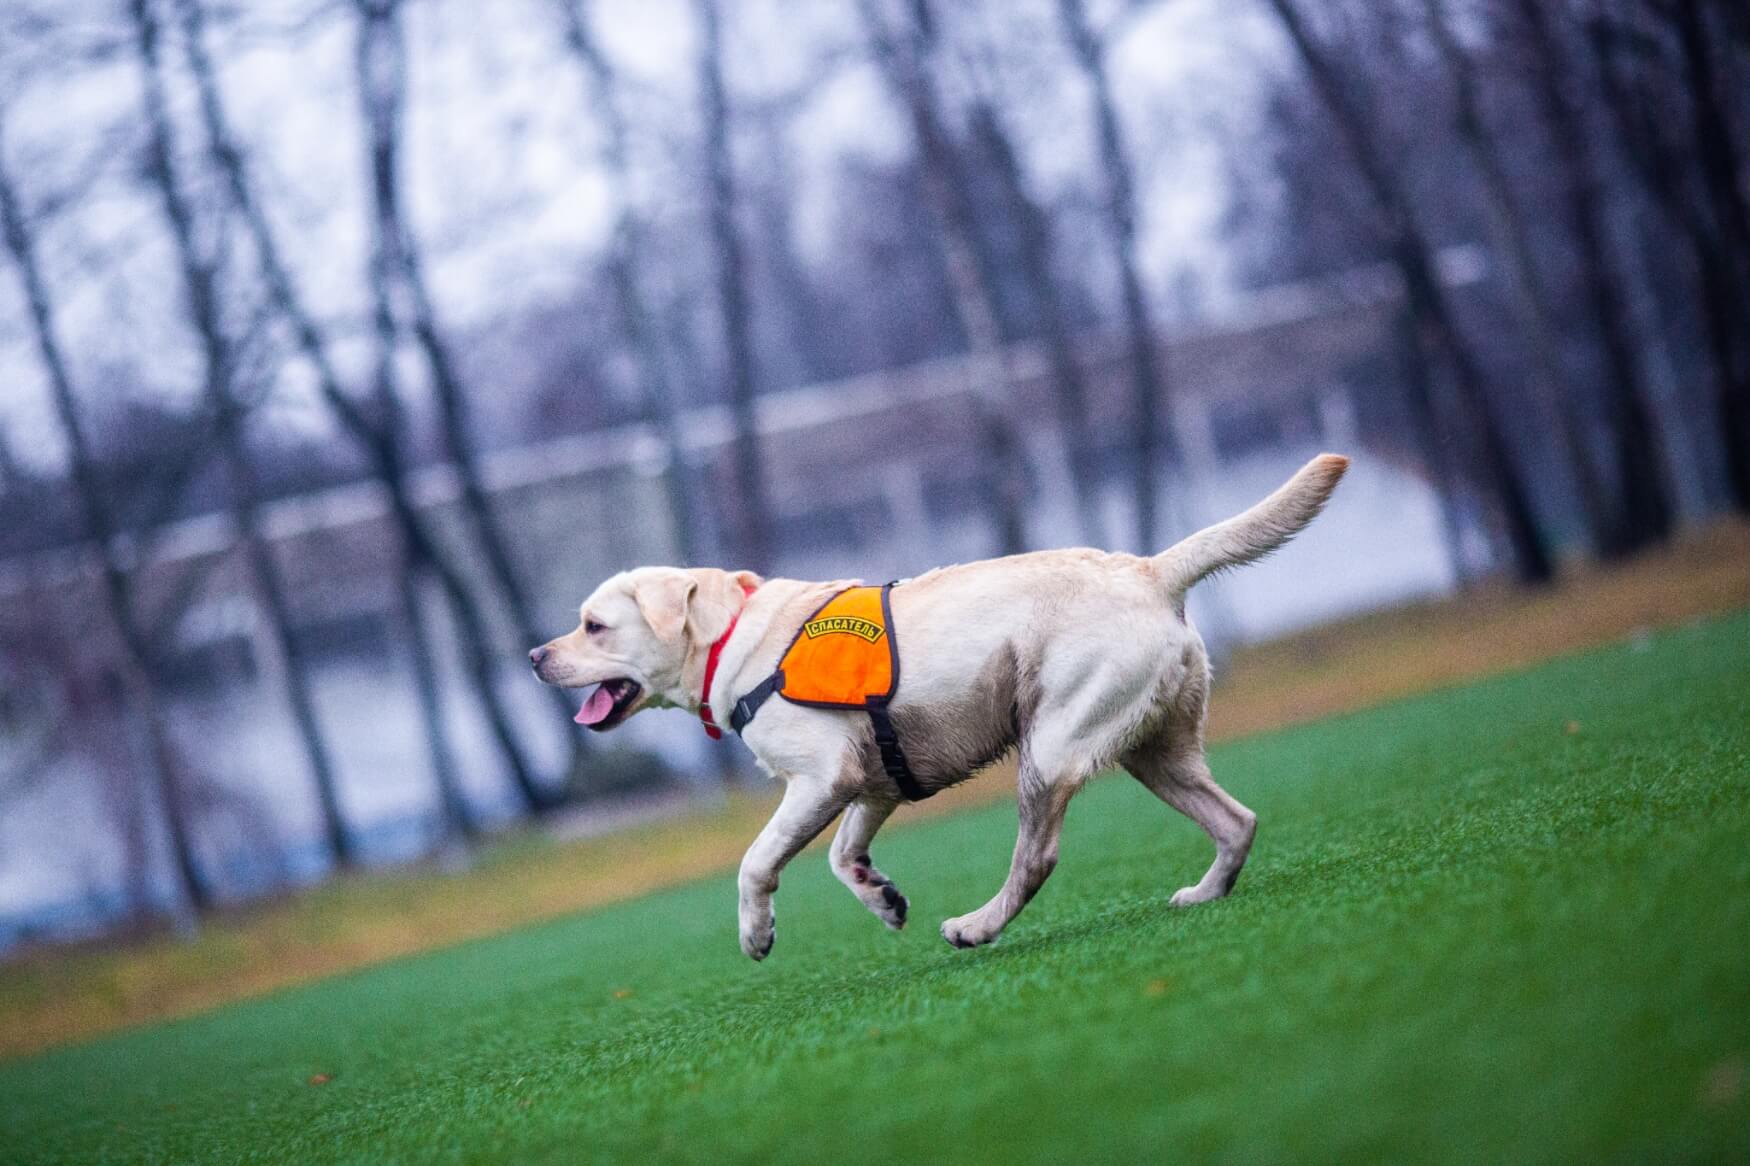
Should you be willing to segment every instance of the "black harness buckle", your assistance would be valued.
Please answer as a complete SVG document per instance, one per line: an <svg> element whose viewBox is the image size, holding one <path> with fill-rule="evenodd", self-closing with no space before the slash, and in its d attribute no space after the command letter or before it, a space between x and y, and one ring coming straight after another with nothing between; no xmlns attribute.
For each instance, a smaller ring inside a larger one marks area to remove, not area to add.
<svg viewBox="0 0 1750 1166"><path fill-rule="evenodd" d="M740 735L747 724L751 722L762 705L784 686L784 674L780 669L736 701L731 713L730 724L733 731Z"/></svg>

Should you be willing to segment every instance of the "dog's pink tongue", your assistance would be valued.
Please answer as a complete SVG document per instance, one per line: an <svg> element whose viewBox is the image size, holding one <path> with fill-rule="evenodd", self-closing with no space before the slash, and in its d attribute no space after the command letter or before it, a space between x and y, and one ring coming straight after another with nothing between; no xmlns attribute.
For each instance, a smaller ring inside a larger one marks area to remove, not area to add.
<svg viewBox="0 0 1750 1166"><path fill-rule="evenodd" d="M604 685L598 685L590 695L574 718L575 723L586 726L599 723L610 715L614 706L613 696Z"/></svg>

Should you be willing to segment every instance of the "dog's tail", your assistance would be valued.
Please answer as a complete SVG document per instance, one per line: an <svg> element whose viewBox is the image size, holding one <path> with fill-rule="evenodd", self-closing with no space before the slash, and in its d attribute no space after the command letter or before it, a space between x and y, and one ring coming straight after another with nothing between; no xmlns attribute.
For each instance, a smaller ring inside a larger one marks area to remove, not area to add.
<svg viewBox="0 0 1750 1166"><path fill-rule="evenodd" d="M1334 454L1323 454L1311 460L1280 488L1245 512L1192 534L1152 559L1165 585L1177 601L1195 584L1212 573L1253 562L1275 551L1308 525L1319 514L1349 466L1349 458Z"/></svg>

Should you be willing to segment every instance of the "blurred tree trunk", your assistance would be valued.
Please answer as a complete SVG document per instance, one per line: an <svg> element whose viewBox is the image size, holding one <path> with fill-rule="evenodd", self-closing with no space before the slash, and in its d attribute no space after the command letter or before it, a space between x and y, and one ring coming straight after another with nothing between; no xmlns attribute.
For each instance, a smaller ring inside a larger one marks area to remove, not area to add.
<svg viewBox="0 0 1750 1166"><path fill-rule="evenodd" d="M1047 355L1054 373L1053 399L1069 456L1075 505L1083 541L1092 547L1105 543L1097 502L1099 464L1089 425L1087 391L1070 324L1055 275L1053 231L1049 213L1029 192L1021 164L999 112L989 100L980 100L972 111L973 134L980 139L992 163L1020 243L1022 271L1038 307Z"/></svg>
<svg viewBox="0 0 1750 1166"><path fill-rule="evenodd" d="M1474 575L1467 552L1465 520L1459 503L1467 488L1459 453L1453 443L1441 440L1443 425L1450 431L1455 423L1450 395L1443 399L1427 352L1418 336L1416 319L1406 304L1394 311L1390 347L1393 368L1408 391L1402 396L1409 423L1408 441L1411 451L1421 459L1436 497L1441 534L1456 583L1461 589L1471 583Z"/></svg>
<svg viewBox="0 0 1750 1166"><path fill-rule="evenodd" d="M785 311L788 334L805 384L820 384L845 374L842 350L833 343L833 325L823 308L821 296L795 244L794 210L801 186L786 134L785 119L779 109L749 110L757 149L755 167L761 181L749 190L755 221L766 248L763 258L772 274Z"/></svg>
<svg viewBox="0 0 1750 1166"><path fill-rule="evenodd" d="M772 569L774 551L771 516L766 493L757 429L757 388L744 250L737 221L737 194L733 159L731 113L724 74L721 16L717 0L694 0L701 39L699 62L709 221L717 263L718 304L724 336L734 434L735 509L738 550L748 567L763 573Z"/></svg>
<svg viewBox="0 0 1750 1166"><path fill-rule="evenodd" d="M397 565L396 587L412 659L416 697L420 707L442 817L450 833L468 841L479 831L463 791L455 757L446 735L438 662L424 601L423 584L429 573L445 574L416 515L403 485L398 488L398 507L404 506L403 527L422 532L408 545L414 553ZM400 484L406 428L397 382L396 357L400 332L393 308L394 272L380 233L370 261L375 359L372 400L377 417L370 427L383 435L380 455L393 464L396 481ZM497 697L495 677L483 646L485 633L482 625L464 631L465 651L492 730L530 811L528 766ZM479 618L470 603L465 609Z"/></svg>
<svg viewBox="0 0 1750 1166"><path fill-rule="evenodd" d="M645 227L638 210L629 151L630 134L614 70L592 35L582 0L559 0L567 47L578 60L590 85L591 103L605 135L601 161L606 171L615 224L609 259L610 274L623 329L637 359L645 415L661 432L667 458L664 478L677 551L682 565L699 565L700 551L689 464L683 439L681 398L672 376L658 320L650 308L646 287L647 241Z"/></svg>
<svg viewBox="0 0 1750 1166"><path fill-rule="evenodd" d="M1713 368L1713 401L1726 468L1728 493L1735 509L1750 510L1750 291L1736 269L1722 222L1715 217L1704 194L1698 206L1687 181L1695 169L1685 150L1669 148L1662 103L1644 101L1647 48L1640 44L1624 51L1625 31L1613 17L1601 16L1590 22L1591 41L1605 105L1624 148L1620 151L1689 254L1698 282L1701 324ZM1698 107L1696 69L1688 62L1676 66L1689 90L1689 146L1697 150L1705 136L1701 126L1713 123L1713 115ZM1698 54L1705 79L1712 81L1704 44ZM1633 53L1635 75L1624 74L1625 59Z"/></svg>
<svg viewBox="0 0 1750 1166"><path fill-rule="evenodd" d="M454 754L446 736L438 663L422 592L424 580L439 562L419 540L409 544L413 554L398 565L396 583L399 605L406 622L416 696L423 713L427 749L437 790L441 817L452 834L467 840L479 832L462 788ZM379 228L369 264L375 361L371 400L376 417L369 427L382 435L381 456L393 463L398 483L401 479L406 427L397 381L396 360L400 330L393 307L395 278L390 248ZM490 725L528 809L533 808L528 795L530 769L497 698L495 678L483 648L484 627L464 632L465 650L471 662L486 661L473 675ZM403 486L398 492L406 510L405 525L422 531Z"/></svg>
<svg viewBox="0 0 1750 1166"><path fill-rule="evenodd" d="M1577 247L1583 292L1605 359L1604 393L1605 425L1610 445L1612 520L1601 533L1600 552L1607 557L1621 556L1668 537L1673 525L1673 506L1644 370L1635 350L1635 332L1625 278L1611 251L1601 169L1592 148L1584 110L1575 103L1570 69L1550 16L1541 0L1515 0L1536 59L1532 82L1556 152L1561 190L1569 233Z"/></svg>
<svg viewBox="0 0 1750 1166"><path fill-rule="evenodd" d="M1734 0L1717 0L1709 6L1723 23L1727 33L1740 50L1750 53L1750 8Z"/></svg>
<svg viewBox="0 0 1750 1166"><path fill-rule="evenodd" d="M67 442L71 478L86 533L97 551L104 602L122 653L117 668L122 690L140 718L147 744L146 768L164 817L177 893L192 911L202 913L215 904L214 892L195 855L189 820L190 807L160 695L148 639L135 614L132 579L116 543L117 526L107 501L75 396L70 371L54 329L52 301L38 261L29 219L0 151L0 226L22 282L37 353L48 380L54 412Z"/></svg>
<svg viewBox="0 0 1750 1166"><path fill-rule="evenodd" d="M631 131L621 99L619 78L592 33L583 0L557 0L564 23L565 43L585 72L591 103L605 136L601 156L613 205L614 231L607 263L621 325L637 361L644 416L658 428L668 462L663 475L675 546L681 565L700 565L703 549L692 472L684 440L682 396L659 313L652 308L647 273L649 269L649 235L639 209L630 153ZM737 471L750 477L756 488L761 479L750 401L748 411L735 410ZM728 784L739 774L739 760L725 742L713 750L720 777ZM763 489L757 493L754 520L761 531L770 530L765 516ZM762 553L760 569L770 569L770 551ZM751 556L744 540L737 551ZM742 460L751 450L752 465Z"/></svg>
<svg viewBox="0 0 1750 1166"><path fill-rule="evenodd" d="M1104 186L1104 215L1117 263L1129 356L1136 447L1137 547L1139 553L1152 553L1161 542L1155 499L1164 468L1183 465L1172 434L1168 383L1159 356L1152 319L1140 273L1134 183L1130 157L1124 143L1105 58L1105 48L1092 27L1082 0L1060 0L1059 11L1068 44L1090 90Z"/></svg>
<svg viewBox="0 0 1750 1166"><path fill-rule="evenodd" d="M399 604L405 623L412 660L416 699L421 708L426 749L438 795L440 814L449 835L471 843L482 831L465 795L455 757L446 737L439 680L439 667L421 591L429 573L414 560L398 564L396 582ZM379 367L393 361L393 348L379 348Z"/></svg>
<svg viewBox="0 0 1750 1166"><path fill-rule="evenodd" d="M1745 189L1746 160L1729 111L1724 70L1715 57L1714 29L1708 18L1709 6L1701 0L1673 0L1668 4L1655 7L1675 29L1688 93L1691 131L1705 191L1740 279L1750 286L1750 197Z"/></svg>
<svg viewBox="0 0 1750 1166"><path fill-rule="evenodd" d="M148 143L148 170L173 237L190 326L196 335L203 359L202 396L214 420L225 466L227 504L241 549L299 740L316 789L325 839L337 866L354 866L356 854L340 802L337 775L329 747L316 712L309 665L293 631L290 605L273 552L260 527L260 490L244 430L244 414L236 398L238 355L222 315L219 261L207 258L196 235L195 214L176 171L175 149L165 89L159 25L150 0L132 0L131 11L143 74Z"/></svg>
<svg viewBox="0 0 1750 1166"><path fill-rule="evenodd" d="M114 732L95 743L102 783L117 827L122 878L127 895L126 926L133 931L143 931L153 917L153 853L151 823L152 792L142 790L136 776L139 747L138 732ZM128 683L115 667L106 667L93 685L95 698L105 707L89 710L92 717L107 714L131 729L142 720L131 719L127 713L133 703ZM148 758L156 753L149 730L146 734Z"/></svg>
<svg viewBox="0 0 1750 1166"><path fill-rule="evenodd" d="M1507 441L1505 424L1444 297L1430 249L1413 216L1410 199L1386 159L1374 126L1334 62L1313 38L1293 0L1269 0L1315 88L1342 133L1379 215L1377 226L1402 279L1422 360L1412 362L1413 413L1426 418L1434 417L1434 367L1449 366L1474 438L1477 478L1505 528L1512 569L1521 583L1540 584L1553 578L1553 567L1533 510L1529 491Z"/></svg>
<svg viewBox="0 0 1750 1166"><path fill-rule="evenodd" d="M1745 159L1735 135L1715 60L1710 26L1701 0L1675 0L1659 9L1675 28L1688 92L1691 135L1701 174L1703 190L1724 246L1722 284L1730 281L1731 297L1736 306L1735 317L1722 322L1731 333L1731 371L1719 381L1718 405L1733 503L1742 512L1750 513L1750 202L1742 185Z"/></svg>
<svg viewBox="0 0 1750 1166"><path fill-rule="evenodd" d="M373 282L376 286L378 329L390 337L391 353L381 354L377 403L391 432L398 432L399 399L393 387L394 287L399 286L408 299L413 333L425 357L440 418L460 486L462 504L482 548L488 572L509 607L515 633L526 646L543 642L522 584L481 478L465 393L440 330L416 249L401 210L399 165L400 125L405 99L405 55L400 0L355 0L359 23L356 57L359 97L365 122L374 214ZM510 763L512 780L528 813L542 813L558 804L558 796L544 788L521 749L501 704L492 696L485 704L493 732ZM473 661L475 669L484 668L482 695L493 690L491 659ZM575 770L582 747L580 734L566 730ZM553 704L570 718L571 709L563 693L554 690Z"/></svg>
<svg viewBox="0 0 1750 1166"><path fill-rule="evenodd" d="M488 638L478 603L411 499L396 406L377 421L345 390L329 354L327 338L299 295L249 176L247 160L230 129L206 46L204 15L199 0L178 0L186 42L199 96L207 150L219 170L254 245L270 301L291 329L296 347L315 373L318 390L349 436L357 443L389 501L390 521L400 540L397 557L399 614L413 648L415 688L434 777L444 792L455 784L455 762L447 744L435 673L424 674L432 665L430 624L421 605L407 603L409 573L414 582L429 575L437 580L456 617L472 680L502 747L507 748L508 720L494 687ZM389 342L393 347L394 329L391 316Z"/></svg>
<svg viewBox="0 0 1750 1166"><path fill-rule="evenodd" d="M912 128L927 194L939 233L957 319L969 349L968 368L980 437L980 472L985 484L987 509L995 524L998 554L1009 555L1025 549L1026 476L1021 445L1010 415L1008 398L1012 382L991 275L980 260L976 215L943 117L930 66L934 36L932 17L926 0L913 0L906 31L897 36L889 31L876 0L858 0L876 65L901 101Z"/></svg>
<svg viewBox="0 0 1750 1166"><path fill-rule="evenodd" d="M1481 178L1495 249L1506 263L1508 284L1534 371L1538 405L1573 474L1588 540L1595 550L1609 554L1620 519L1610 492L1599 474L1580 423L1591 404L1567 372L1560 351L1559 327L1553 316L1553 299L1537 262L1526 217L1507 174L1501 145L1487 123L1475 62L1454 33L1443 0L1424 0L1428 25L1438 49L1454 80L1457 131Z"/></svg>

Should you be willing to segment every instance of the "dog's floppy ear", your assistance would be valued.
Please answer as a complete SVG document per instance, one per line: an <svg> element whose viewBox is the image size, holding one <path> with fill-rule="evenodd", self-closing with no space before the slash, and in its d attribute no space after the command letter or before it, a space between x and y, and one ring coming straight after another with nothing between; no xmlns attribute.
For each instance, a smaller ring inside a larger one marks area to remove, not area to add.
<svg viewBox="0 0 1750 1166"><path fill-rule="evenodd" d="M689 574L676 571L639 581L633 589L633 596L643 617L658 638L664 641L678 641L686 624L691 601L698 584L696 579Z"/></svg>
<svg viewBox="0 0 1750 1166"><path fill-rule="evenodd" d="M688 569L698 584L688 611L687 628L696 643L710 644L726 632L736 615L745 605L745 595L764 583L756 573L744 570L732 572L713 568Z"/></svg>

